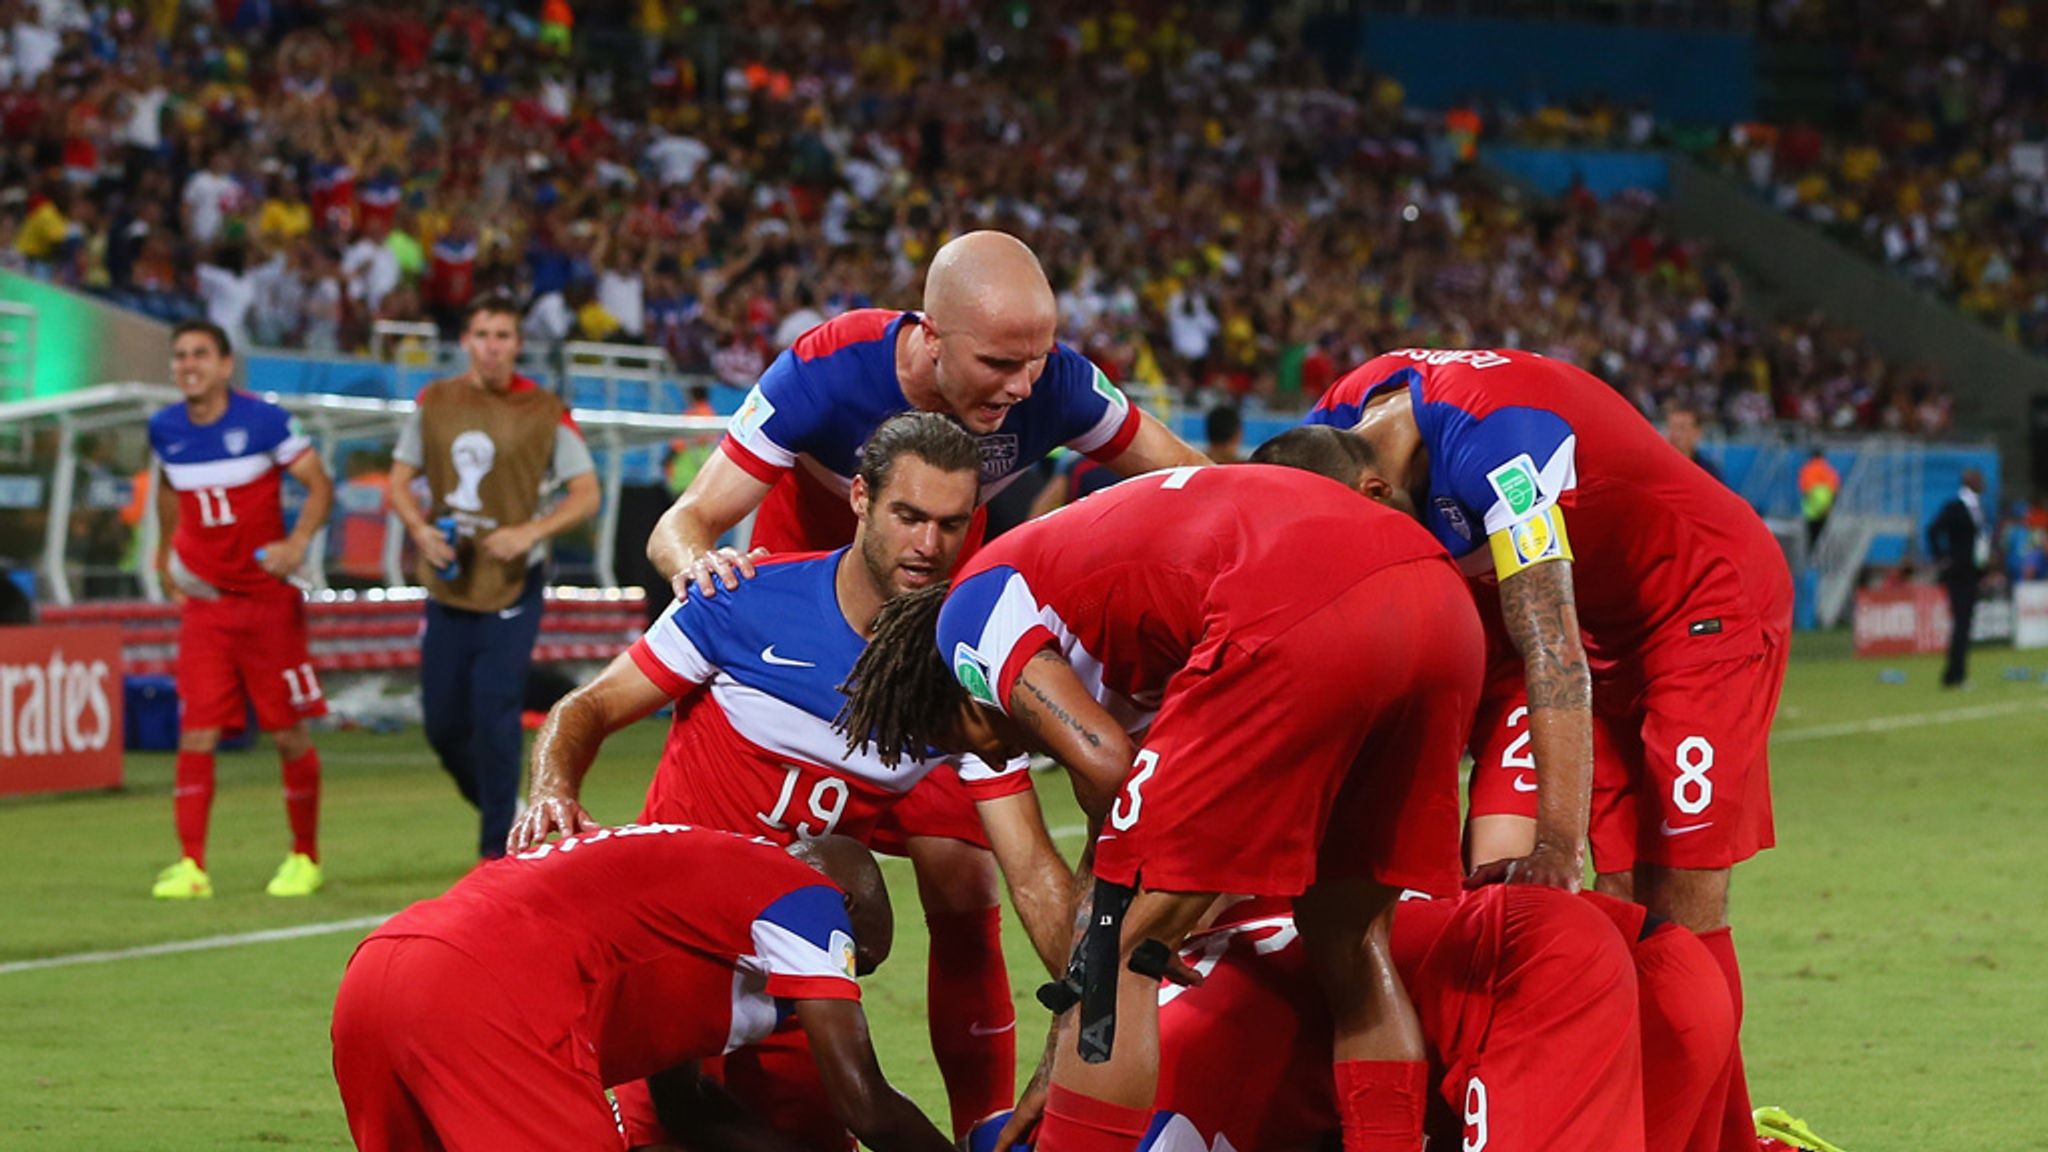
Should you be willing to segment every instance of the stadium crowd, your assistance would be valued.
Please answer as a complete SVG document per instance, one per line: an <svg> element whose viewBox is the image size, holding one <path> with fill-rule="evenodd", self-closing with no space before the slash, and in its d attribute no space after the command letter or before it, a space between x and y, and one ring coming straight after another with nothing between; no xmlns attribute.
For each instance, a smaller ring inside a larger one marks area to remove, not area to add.
<svg viewBox="0 0 2048 1152"><path fill-rule="evenodd" d="M523 302L529 340L595 339L659 344L679 368L745 386L806 327L849 308L914 299L922 264L944 238L978 226L1013 230L1040 252L1060 293L1064 336L1116 377L1299 410L1346 368L1398 345L1510 345L1542 350L1593 368L1651 414L1681 403L1737 429L1782 419L1829 430L1946 431L1948 392L1937 382L1887 363L1817 317L1775 321L1746 306L1736 277L1710 253L1669 235L1655 203L1527 202L1467 169L1459 126L1407 108L1398 82L1363 72L1330 73L1304 30L1253 5L1149 11L1145 5L824 5L767 20L745 5L643 6L632 53L576 51L580 30L470 5L228 5L212 20L173 5L98 11L37 0L3 0L0 61L0 260L170 320L206 315L244 345L356 352L378 320L451 322L475 295L505 289ZM1590 121L1629 134L1654 130L1642 115L1614 111Z"/></svg>
<svg viewBox="0 0 2048 1152"><path fill-rule="evenodd" d="M1794 3L1776 6L1775 37L1832 44L1843 69L1842 123L1741 124L1731 130L1718 158L1782 210L1822 228L2032 350L2048 350L2048 225L2048 146L2040 137L2048 96L2041 63L2048 48L2048 29L2031 5L2013 2L1933 6L1893 0L1867 0L1851 4Z"/></svg>

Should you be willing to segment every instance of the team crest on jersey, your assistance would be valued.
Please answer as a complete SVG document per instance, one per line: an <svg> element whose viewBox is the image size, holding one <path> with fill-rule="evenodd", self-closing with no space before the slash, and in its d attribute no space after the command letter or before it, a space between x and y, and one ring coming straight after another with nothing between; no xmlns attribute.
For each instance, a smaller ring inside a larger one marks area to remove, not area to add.
<svg viewBox="0 0 2048 1152"><path fill-rule="evenodd" d="M1020 454L1019 439L1016 435L999 435L978 437L981 459L980 476L982 483L989 483L1002 478L1014 471Z"/></svg>
<svg viewBox="0 0 2048 1152"><path fill-rule="evenodd" d="M991 705L997 704L991 681L990 666L981 656L965 643L960 643L956 648L953 661L956 678L972 699Z"/></svg>
<svg viewBox="0 0 2048 1152"><path fill-rule="evenodd" d="M1464 540L1468 541L1472 540L1472 529L1461 509L1453 499L1447 496L1437 496L1434 501L1435 508L1446 524Z"/></svg>
<svg viewBox="0 0 2048 1152"><path fill-rule="evenodd" d="M223 434L223 442L228 455L237 457L242 455L246 452L249 442L249 433L245 428L234 427L225 430Z"/></svg>

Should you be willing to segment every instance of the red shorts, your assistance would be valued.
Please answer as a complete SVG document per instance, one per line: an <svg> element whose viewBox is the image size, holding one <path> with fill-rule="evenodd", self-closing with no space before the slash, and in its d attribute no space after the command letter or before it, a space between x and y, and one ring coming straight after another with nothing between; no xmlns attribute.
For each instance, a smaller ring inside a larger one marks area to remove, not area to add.
<svg viewBox="0 0 2048 1152"><path fill-rule="evenodd" d="M271 732L289 729L304 720L325 715L328 710L309 656L304 602L300 599L224 595L214 600L187 599L181 611L176 678L182 708L181 729L241 730L246 724L247 702L253 703L261 730Z"/></svg>
<svg viewBox="0 0 2048 1152"><path fill-rule="evenodd" d="M1205 1137L1225 1136L1231 1147L1248 1150L1312 1147L1339 1127L1331 1075L1333 1035L1328 1009L1289 915L1248 919L1190 937L1181 958L1206 976L1199 988L1162 985L1159 1018L1159 1070L1155 1109L1184 1114Z"/></svg>
<svg viewBox="0 0 2048 1152"><path fill-rule="evenodd" d="M1395 910L1394 951L1404 984L1414 999L1451 1129L1432 1142L1502 1152L1579 1148L1632 1152L1644 1149L1642 1064L1633 967L1628 947L1599 908L1564 892L1525 886L1494 886L1456 902L1406 902Z"/></svg>
<svg viewBox="0 0 2048 1152"><path fill-rule="evenodd" d="M880 815L868 843L877 852L897 856L908 856L907 843L912 837L935 837L959 840L987 850L990 846L973 798L950 765L940 765L925 776L913 789Z"/></svg>
<svg viewBox="0 0 2048 1152"><path fill-rule="evenodd" d="M1642 1151L1643 1075L1629 949L1602 912L1586 901L1543 888L1495 886L1460 901L1404 901L1395 912L1393 944L1404 985L1416 1006L1438 1091L1431 1145L1508 1152L1571 1148ZM1206 1136L1224 1135L1237 1148L1301 1147L1338 1128L1329 1070L1332 1052L1327 1010L1289 919L1253 919L1192 937L1181 955L1207 977L1199 988L1162 990L1158 1108L1183 1113Z"/></svg>
<svg viewBox="0 0 2048 1152"><path fill-rule="evenodd" d="M352 1138L362 1152L533 1150L615 1151L621 1147L618 1125L595 1070L575 1067L568 1031L549 1042L508 1006L510 995L488 971L457 949L428 937L374 937L357 949L341 982L332 1025L333 1066Z"/></svg>
<svg viewBox="0 0 2048 1152"><path fill-rule="evenodd" d="M1590 837L1596 870L1605 873L1629 871L1638 861L1679 868L1726 868L1775 843L1768 770L1768 740L1786 670L1787 636L1781 631L1767 631L1761 654L1673 669L1637 686L1603 682L1595 685L1594 728L1595 775ZM1527 759L1526 697L1517 684L1511 691L1490 696L1482 706L1473 737L1470 814L1536 816L1533 763Z"/></svg>
<svg viewBox="0 0 2048 1152"><path fill-rule="evenodd" d="M722 1057L700 1061L701 1074L719 1083L754 1116L798 1146L813 1152L851 1152L855 1141L831 1105L804 1032L793 1027ZM627 1148L673 1143L656 1116L645 1082L637 1080L614 1088Z"/></svg>
<svg viewBox="0 0 2048 1152"><path fill-rule="evenodd" d="M1293 896L1322 878L1367 878L1389 886L1454 891L1460 876L1456 772L1479 693L1483 643L1470 596L1453 566L1432 558L1388 567L1362 580L1292 627L1247 652L1221 624L1166 686L1164 700L1096 844L1096 873L1110 881L1157 890Z"/></svg>

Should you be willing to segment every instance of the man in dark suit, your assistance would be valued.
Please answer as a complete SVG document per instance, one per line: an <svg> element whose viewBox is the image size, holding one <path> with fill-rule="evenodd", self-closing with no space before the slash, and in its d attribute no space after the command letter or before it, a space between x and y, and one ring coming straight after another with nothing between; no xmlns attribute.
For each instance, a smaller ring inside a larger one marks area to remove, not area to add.
<svg viewBox="0 0 2048 1152"><path fill-rule="evenodd" d="M1944 504L1926 531L1929 552L1938 567L1951 606L1952 626L1947 658L1941 682L1944 687L1957 687L1964 684L1971 627L1980 581L1990 559L1990 527L1981 500L1985 480L1977 469L1964 470L1958 495Z"/></svg>

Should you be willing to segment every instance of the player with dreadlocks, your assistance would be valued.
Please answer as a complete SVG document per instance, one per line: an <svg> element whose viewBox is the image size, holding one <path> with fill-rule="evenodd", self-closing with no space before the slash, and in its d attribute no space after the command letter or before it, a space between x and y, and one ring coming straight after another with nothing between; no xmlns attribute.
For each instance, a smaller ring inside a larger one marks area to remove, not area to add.
<svg viewBox="0 0 2048 1152"><path fill-rule="evenodd" d="M1044 1111L1034 1145L1045 1152L1130 1152L1146 1130L1156 1086L1157 978L1130 971L1129 958L1148 939L1175 949L1219 892L1291 898L1307 954L1332 1008L1337 1099L1347 1152L1412 1151L1419 1143L1427 1088L1417 1021L1387 954L1387 926L1400 889L1453 890L1459 881L1456 769L1480 683L1480 626L1455 569L1410 520L1383 514L1339 482L1283 468L1175 468L1136 479L1013 531L975 555L944 598L931 589L891 606L852 677L842 726L886 757L995 734L958 730L961 693L1068 767L1080 803L1094 825L1092 915L1077 975L1084 1012L1061 1014L1046 1093L1034 1088L1004 1131L1005 1146ZM1260 819L1245 820L1244 803L1256 794Z"/></svg>

